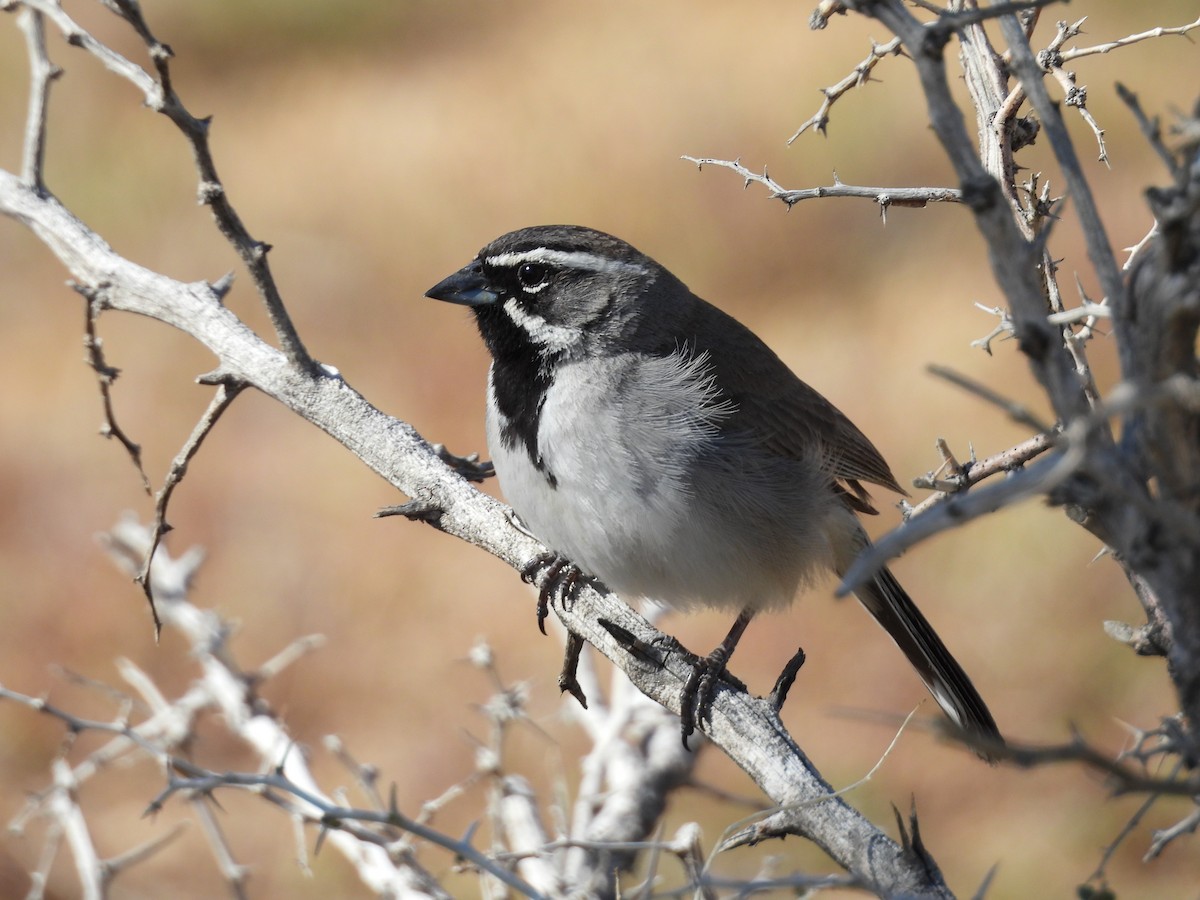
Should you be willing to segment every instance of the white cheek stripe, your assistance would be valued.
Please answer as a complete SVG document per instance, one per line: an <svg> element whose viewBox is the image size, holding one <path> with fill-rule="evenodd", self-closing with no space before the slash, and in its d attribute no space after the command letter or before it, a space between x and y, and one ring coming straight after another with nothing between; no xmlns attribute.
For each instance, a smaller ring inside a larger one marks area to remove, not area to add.
<svg viewBox="0 0 1200 900"><path fill-rule="evenodd" d="M521 264L529 262L543 263L566 269L574 269L600 273L629 274L649 274L650 270L638 263L601 256L584 251L564 251L541 247L521 252L510 252L488 257L484 260L486 266L513 268Z"/></svg>
<svg viewBox="0 0 1200 900"><path fill-rule="evenodd" d="M504 310L514 323L527 332L533 342L552 351L559 352L568 352L578 345L582 335L579 330L551 324L542 317L523 309L515 299L511 297L504 302Z"/></svg>

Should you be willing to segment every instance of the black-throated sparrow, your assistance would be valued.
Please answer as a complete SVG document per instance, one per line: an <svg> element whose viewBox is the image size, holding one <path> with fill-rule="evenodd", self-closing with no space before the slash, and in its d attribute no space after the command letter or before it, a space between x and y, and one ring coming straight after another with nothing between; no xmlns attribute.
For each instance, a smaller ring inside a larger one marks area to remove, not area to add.
<svg viewBox="0 0 1200 900"><path fill-rule="evenodd" d="M904 493L876 448L839 410L801 380L749 329L694 294L664 267L615 237L580 226L539 226L508 233L485 246L471 263L429 290L427 297L471 306L492 359L488 385L487 438L502 491L531 532L558 553L621 594L651 598L681 610L704 606L738 610L738 618L723 644L698 663L682 699L684 740L701 721L714 682L755 612L789 605L799 590L830 569L840 574L870 542L855 513L875 513L862 481ZM1001 741L992 717L970 680L892 574L883 569L856 594L907 657L945 712L964 730L987 741Z"/></svg>

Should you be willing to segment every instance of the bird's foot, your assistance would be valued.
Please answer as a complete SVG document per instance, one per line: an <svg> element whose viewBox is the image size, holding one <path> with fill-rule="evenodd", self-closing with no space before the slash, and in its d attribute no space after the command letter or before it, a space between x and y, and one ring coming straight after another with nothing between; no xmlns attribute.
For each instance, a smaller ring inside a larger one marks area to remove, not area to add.
<svg viewBox="0 0 1200 900"><path fill-rule="evenodd" d="M486 460L481 460L478 453L474 453L464 456L459 456L450 452L443 444L433 444L432 449L438 457L468 481L481 482L495 475L493 462Z"/></svg>
<svg viewBox="0 0 1200 900"><path fill-rule="evenodd" d="M726 672L726 665L729 654L723 645L705 657L697 658L681 692L680 703L681 733L683 746L689 750L688 738L698 730L703 731L704 722L710 719L709 715L717 682Z"/></svg>
<svg viewBox="0 0 1200 900"><path fill-rule="evenodd" d="M524 582L538 585L537 619L539 630L546 635L544 624L549 612L549 606L552 599L557 599L563 608L569 608L574 599L578 582L583 576L582 570L563 556L553 551L546 551L536 556L521 568L520 575Z"/></svg>
<svg viewBox="0 0 1200 900"><path fill-rule="evenodd" d="M537 555L520 570L521 580L538 586L537 623L542 635L546 634L545 624L551 601L556 598L563 608L569 608L574 599L579 580L583 577L582 570L562 555L552 551L546 551ZM577 679L578 660L584 643L583 638L572 632L568 632L563 664L558 680L560 691L569 692L583 707L587 708L586 696Z"/></svg>

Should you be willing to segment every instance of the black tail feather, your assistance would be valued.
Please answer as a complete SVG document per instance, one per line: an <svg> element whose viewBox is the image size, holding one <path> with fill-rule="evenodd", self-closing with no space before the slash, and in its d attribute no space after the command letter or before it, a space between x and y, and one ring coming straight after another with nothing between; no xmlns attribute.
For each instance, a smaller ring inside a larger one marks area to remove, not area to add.
<svg viewBox="0 0 1200 900"><path fill-rule="evenodd" d="M969 735L980 739L983 744L1003 744L1003 739L989 710L970 679L900 584L887 568L882 568L872 580L856 590L856 596L902 650L928 689L949 717ZM978 749L979 755L990 761L995 761L985 749Z"/></svg>

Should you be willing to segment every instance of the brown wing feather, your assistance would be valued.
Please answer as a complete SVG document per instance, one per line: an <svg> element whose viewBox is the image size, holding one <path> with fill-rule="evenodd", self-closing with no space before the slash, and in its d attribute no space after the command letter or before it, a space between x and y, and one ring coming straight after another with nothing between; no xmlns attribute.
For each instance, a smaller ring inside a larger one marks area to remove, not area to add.
<svg viewBox="0 0 1200 900"><path fill-rule="evenodd" d="M860 512L875 512L860 481L871 482L905 495L885 460L868 438L836 407L803 381L768 347L747 328L711 304L701 303L696 315L708 321L696 324L695 335L723 334L724 352L714 352L702 339L694 346L698 352L708 350L720 385L738 410L728 419L728 427L753 434L760 445L782 456L811 458L815 448L845 496L846 502ZM737 352L729 352L732 343Z"/></svg>

